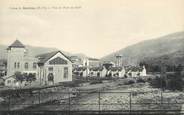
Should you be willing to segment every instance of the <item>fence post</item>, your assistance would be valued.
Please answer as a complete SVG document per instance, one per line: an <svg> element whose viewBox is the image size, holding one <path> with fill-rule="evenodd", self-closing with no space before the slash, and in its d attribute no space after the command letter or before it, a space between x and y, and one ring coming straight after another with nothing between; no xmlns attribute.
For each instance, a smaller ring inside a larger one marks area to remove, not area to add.
<svg viewBox="0 0 184 115"><path fill-rule="evenodd" d="M160 105L161 108L159 109L162 109L163 99L163 95L161 90L161 107Z"/></svg>
<svg viewBox="0 0 184 115"><path fill-rule="evenodd" d="M101 108L100 107L101 106L100 101L100 91L99 91L98 95L99 101L98 99L99 103L98 101L99 106L99 113Z"/></svg>
<svg viewBox="0 0 184 115"><path fill-rule="evenodd" d="M10 93L9 92L8 99L8 111L10 111L10 107L11 101L10 103L11 99Z"/></svg>
<svg viewBox="0 0 184 115"><path fill-rule="evenodd" d="M130 108L130 112L131 112L132 106L132 98L131 100L132 96L131 91L129 94L129 102L130 106L129 104Z"/></svg>
<svg viewBox="0 0 184 115"><path fill-rule="evenodd" d="M69 98L68 102L69 101L68 103L69 107L69 115L70 115L70 108L71 104L70 95L70 90L68 93Z"/></svg>
<svg viewBox="0 0 184 115"><path fill-rule="evenodd" d="M40 89L39 92L39 105L40 103L40 97L41 99L40 94Z"/></svg>

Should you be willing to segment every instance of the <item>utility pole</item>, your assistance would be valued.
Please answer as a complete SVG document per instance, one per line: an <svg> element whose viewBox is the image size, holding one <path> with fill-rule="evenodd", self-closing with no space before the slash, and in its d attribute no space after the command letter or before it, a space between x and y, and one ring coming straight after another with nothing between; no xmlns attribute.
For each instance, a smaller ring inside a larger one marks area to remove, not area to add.
<svg viewBox="0 0 184 115"><path fill-rule="evenodd" d="M165 87L167 87L167 81L166 76L167 78L166 73L166 60L168 60L168 57L164 57L162 61L161 59L161 79L162 77L161 82L161 87L164 92L165 88L163 86L163 80L165 83Z"/></svg>

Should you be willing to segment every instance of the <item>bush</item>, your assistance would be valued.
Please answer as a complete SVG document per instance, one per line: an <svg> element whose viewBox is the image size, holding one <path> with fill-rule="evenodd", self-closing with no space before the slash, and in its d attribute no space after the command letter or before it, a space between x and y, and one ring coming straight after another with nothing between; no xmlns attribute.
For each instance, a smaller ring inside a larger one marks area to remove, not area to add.
<svg viewBox="0 0 184 115"><path fill-rule="evenodd" d="M4 82L0 82L0 86L4 86L5 85Z"/></svg>
<svg viewBox="0 0 184 115"><path fill-rule="evenodd" d="M181 77L175 74L173 75L167 75L165 78L161 77L156 77L156 78L151 80L150 83L151 86L157 88L161 88L171 90L182 90L183 85L183 81L182 81Z"/></svg>
<svg viewBox="0 0 184 115"><path fill-rule="evenodd" d="M128 78L128 77L125 73L124 78Z"/></svg>
<svg viewBox="0 0 184 115"><path fill-rule="evenodd" d="M136 82L134 80L130 80L129 82L128 80L128 84L134 84Z"/></svg>
<svg viewBox="0 0 184 115"><path fill-rule="evenodd" d="M93 80L95 81L91 81L90 84L98 84L103 83L102 80Z"/></svg>
<svg viewBox="0 0 184 115"><path fill-rule="evenodd" d="M147 82L143 79L141 78L139 78L135 81L138 83L144 83Z"/></svg>
<svg viewBox="0 0 184 115"><path fill-rule="evenodd" d="M127 85L134 84L136 82L132 79L129 80L123 84Z"/></svg>
<svg viewBox="0 0 184 115"><path fill-rule="evenodd" d="M65 87L78 87L79 85L79 83L75 82L65 82L67 83L63 83L61 84Z"/></svg>
<svg viewBox="0 0 184 115"><path fill-rule="evenodd" d="M156 76L156 78L151 80L150 83L151 86L155 88L165 88L166 84L166 83L163 77L160 77Z"/></svg>
<svg viewBox="0 0 184 115"><path fill-rule="evenodd" d="M178 76L173 76L169 79L168 80L167 89L172 90L182 90L183 84L182 79Z"/></svg>
<svg viewBox="0 0 184 115"><path fill-rule="evenodd" d="M153 79L149 77L147 80L148 82L152 80Z"/></svg>

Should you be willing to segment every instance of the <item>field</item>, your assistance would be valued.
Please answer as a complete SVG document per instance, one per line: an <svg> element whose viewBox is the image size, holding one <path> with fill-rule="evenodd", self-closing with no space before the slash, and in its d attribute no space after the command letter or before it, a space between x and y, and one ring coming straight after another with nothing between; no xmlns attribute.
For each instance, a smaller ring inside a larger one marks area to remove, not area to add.
<svg viewBox="0 0 184 115"><path fill-rule="evenodd" d="M87 111L85 110L92 111L110 111L108 110L115 111L135 111L139 110L146 111L163 111L163 110L168 112L172 110L176 113L180 112L182 104L184 103L184 93L182 92L175 92L167 91L163 92L160 90L156 88L152 88L148 83L137 83L130 85L123 85L123 80L121 81L113 82L109 83L83 86L83 87L78 88L82 90L81 91L79 95L66 100L60 99L54 100L44 104L33 107L28 108L28 110L45 110L60 111L64 110L77 111ZM99 94L99 91L96 91L88 92L93 89L101 89Z"/></svg>
<svg viewBox="0 0 184 115"><path fill-rule="evenodd" d="M119 111L123 112L128 111L128 112L133 111L161 111L175 113L179 113L184 103L184 92L174 91L165 90L164 92L157 88L152 88L148 82L144 83L135 83L127 84L128 79L118 79L116 80L105 80L101 83L91 84L87 82L81 84L77 87L65 87L61 86L48 88L34 91L31 94L30 92L24 93L20 93L19 95L13 94L10 99L6 96L4 97L0 97L1 103L0 110L8 110L41 111Z"/></svg>

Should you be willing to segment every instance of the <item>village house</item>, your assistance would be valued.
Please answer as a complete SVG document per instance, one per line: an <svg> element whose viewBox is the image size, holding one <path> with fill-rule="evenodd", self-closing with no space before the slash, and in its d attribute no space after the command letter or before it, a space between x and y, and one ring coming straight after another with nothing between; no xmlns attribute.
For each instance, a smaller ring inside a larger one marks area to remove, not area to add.
<svg viewBox="0 0 184 115"><path fill-rule="evenodd" d="M124 67L112 67L110 68L108 73L111 74L112 77L116 77L123 78L125 74L125 70Z"/></svg>
<svg viewBox="0 0 184 115"><path fill-rule="evenodd" d="M73 63L73 67L75 68L80 67L97 67L101 64L100 63L99 59L87 57L85 56L80 56L72 55L74 56L70 56L70 60L71 59Z"/></svg>
<svg viewBox="0 0 184 115"><path fill-rule="evenodd" d="M60 82L65 82L72 81L72 62L69 57L68 57L60 51L55 51L53 52L47 53L36 56L39 60L37 63L38 63L38 72L39 76L41 76L40 80L42 83L45 82L44 84L52 84Z"/></svg>
<svg viewBox="0 0 184 115"><path fill-rule="evenodd" d="M74 74L85 77L87 76L90 77L106 77L108 76L113 77L117 77L121 78L124 77L125 73L125 71L124 67L112 67L107 70L104 66L101 66L97 67L79 67L74 69L73 72Z"/></svg>
<svg viewBox="0 0 184 115"><path fill-rule="evenodd" d="M70 58L73 63L74 64L72 64L74 68L79 67L85 66L85 64L83 63L85 63L83 59L78 56L70 56Z"/></svg>
<svg viewBox="0 0 184 115"><path fill-rule="evenodd" d="M89 68L85 67L77 67L73 69L73 74L80 76L85 77L89 76Z"/></svg>
<svg viewBox="0 0 184 115"><path fill-rule="evenodd" d="M8 58L7 61L7 74L4 78L6 87L7 86L15 86L12 84L16 83L15 74L16 72L20 72L23 74L30 74L35 75L36 79L35 83L36 82L38 82L40 86L41 85L53 84L61 82L72 81L72 61L65 55L60 51L50 52L52 53L42 54L37 56L33 56L29 55L29 52L27 51L25 46L18 40L17 40L11 44L7 49Z"/></svg>
<svg viewBox="0 0 184 115"><path fill-rule="evenodd" d="M87 64L88 62L87 66L92 67L99 67L100 66L100 62L99 59L93 58L88 58L88 60Z"/></svg>
<svg viewBox="0 0 184 115"><path fill-rule="evenodd" d="M90 70L90 74L89 72L90 75L88 76L93 77L105 77L105 75L106 71L102 71L106 69L103 67L91 67Z"/></svg>
<svg viewBox="0 0 184 115"><path fill-rule="evenodd" d="M4 79L4 82L5 86L14 87L24 87L26 85L26 81L22 81L22 82L16 80L16 76L14 75L7 77Z"/></svg>
<svg viewBox="0 0 184 115"><path fill-rule="evenodd" d="M107 72L106 73L106 69L103 67L76 67L78 68L74 68L73 71L74 74L79 76L88 77L105 77Z"/></svg>
<svg viewBox="0 0 184 115"><path fill-rule="evenodd" d="M141 67L130 66L132 67L127 67L126 70L126 76L135 78L140 77L146 76L147 74L146 75L146 70L145 66Z"/></svg>

